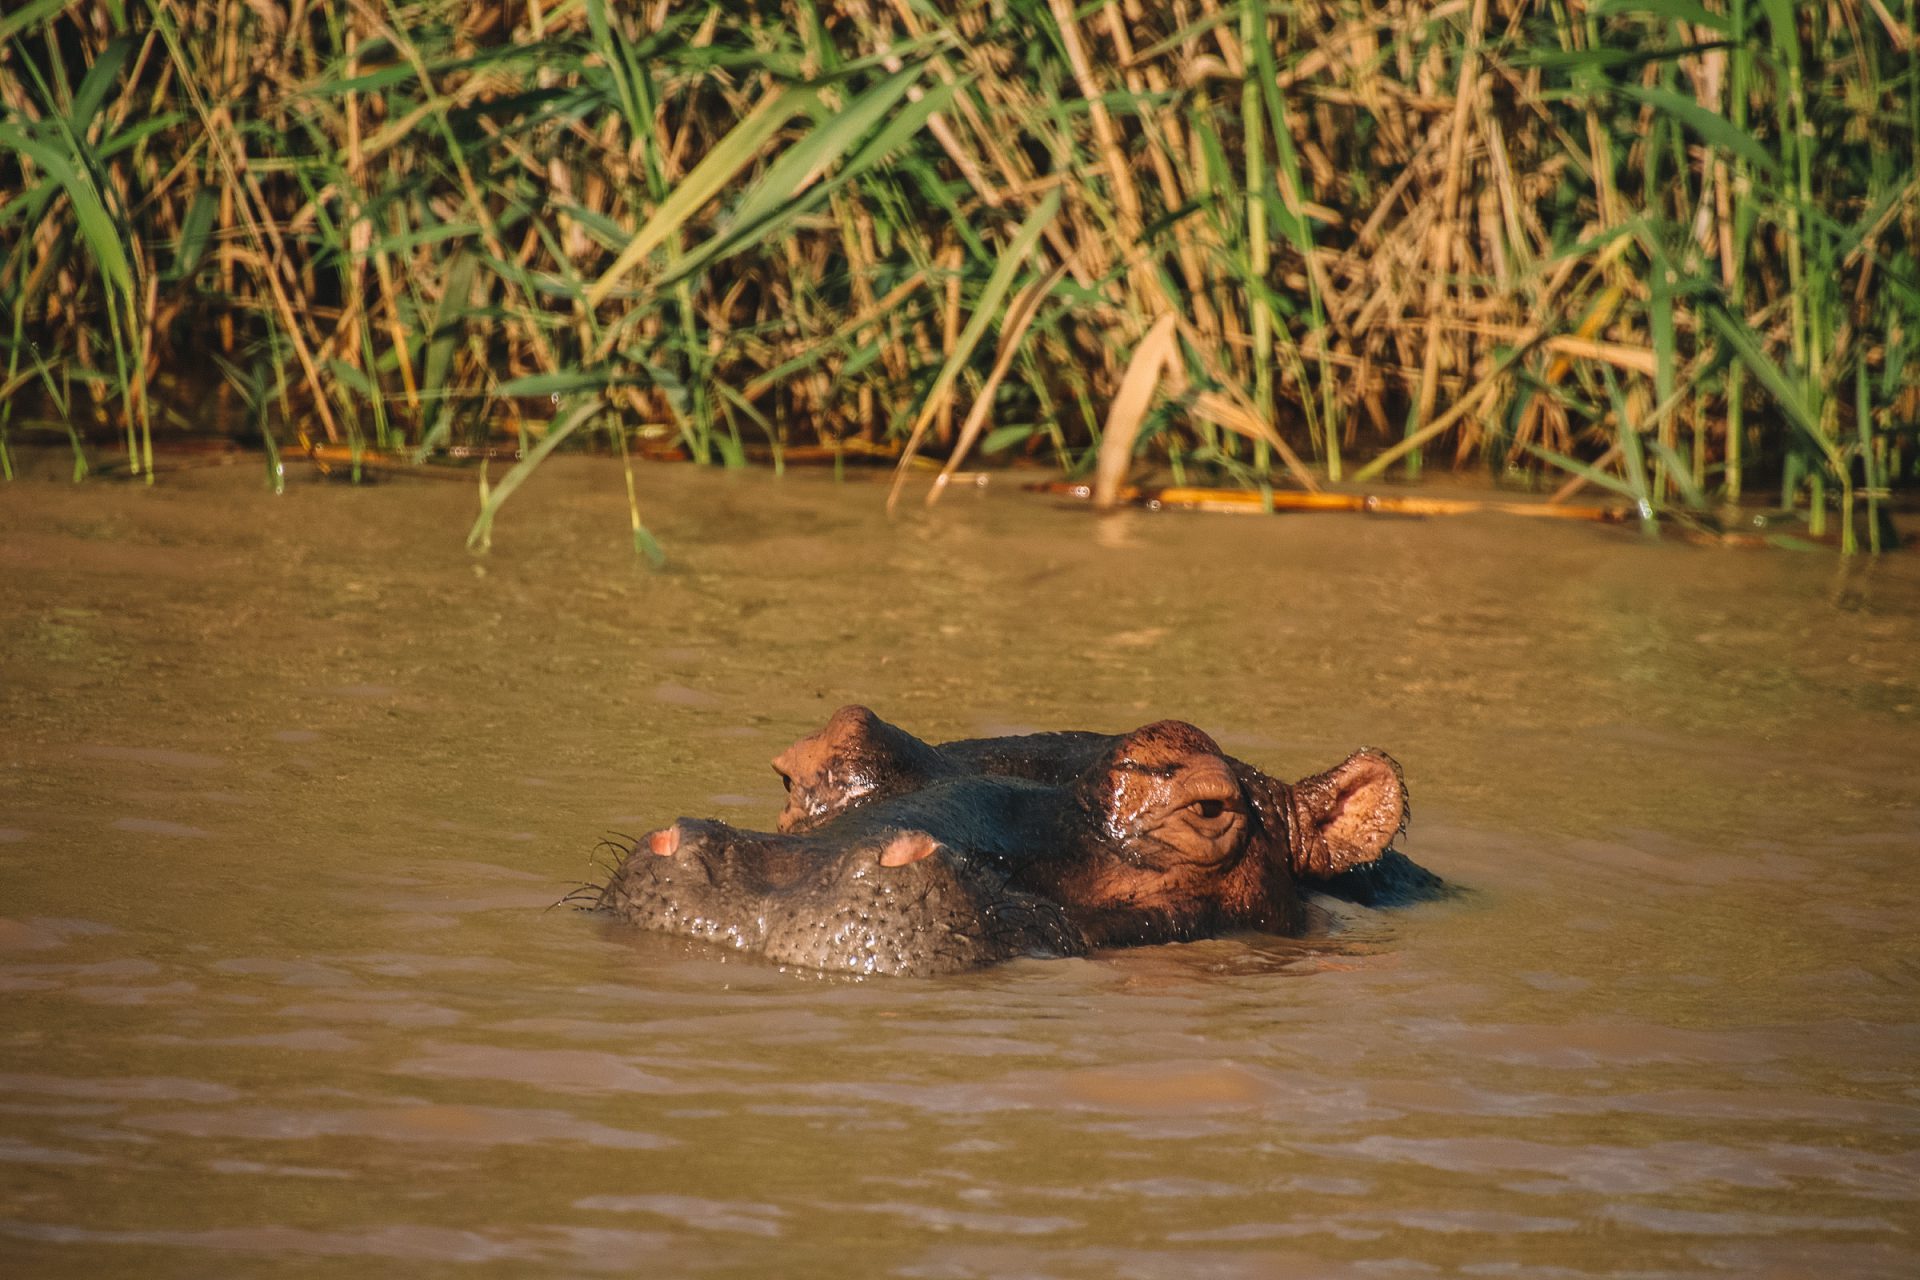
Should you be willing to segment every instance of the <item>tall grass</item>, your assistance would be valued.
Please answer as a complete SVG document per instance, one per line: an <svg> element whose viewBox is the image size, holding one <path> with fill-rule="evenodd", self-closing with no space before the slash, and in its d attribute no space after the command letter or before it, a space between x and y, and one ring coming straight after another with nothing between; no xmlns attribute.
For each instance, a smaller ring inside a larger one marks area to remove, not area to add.
<svg viewBox="0 0 1920 1280"><path fill-rule="evenodd" d="M0 466L31 389L70 433L78 473L103 427L149 477L154 428L201 426L206 375L263 439L421 452L511 434L529 467L571 435L728 465L791 448L1034 452L1073 472L1145 455L1186 478L1311 486L1439 462L1617 490L1657 518L1767 491L1820 532L1881 534L1880 502L1911 471L1920 386L1908 351L1919 315L1915 6L1882 0L1270 0L1074 3L1069 0L807 0L754 4L458 3L33 0L0 19ZM1111 413L1132 369L1138 409Z"/></svg>

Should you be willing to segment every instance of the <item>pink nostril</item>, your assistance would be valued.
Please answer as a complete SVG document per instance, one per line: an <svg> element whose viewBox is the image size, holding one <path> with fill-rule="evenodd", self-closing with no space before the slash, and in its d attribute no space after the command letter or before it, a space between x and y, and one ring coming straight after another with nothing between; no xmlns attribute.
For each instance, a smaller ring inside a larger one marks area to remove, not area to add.
<svg viewBox="0 0 1920 1280"><path fill-rule="evenodd" d="M647 844L652 853L661 856L673 856L677 851L681 840L677 824L651 833L647 838Z"/></svg>

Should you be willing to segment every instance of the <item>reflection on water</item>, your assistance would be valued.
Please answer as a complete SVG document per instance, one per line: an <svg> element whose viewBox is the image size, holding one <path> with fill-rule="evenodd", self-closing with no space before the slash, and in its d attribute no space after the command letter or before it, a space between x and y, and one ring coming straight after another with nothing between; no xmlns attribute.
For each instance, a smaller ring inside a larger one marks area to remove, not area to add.
<svg viewBox="0 0 1920 1280"><path fill-rule="evenodd" d="M673 472L647 508L676 561L650 575L619 547L624 492L616 473L582 461L550 467L514 501L484 562L458 548L473 496L453 486L295 487L277 502L241 474L192 472L157 488L16 484L0 512L0 1252L11 1275L575 1272L966 1276L1916 1275L1920 1181L1920 791L1920 568L1641 545L1608 531L1465 521L1127 516L1111 521L1010 493L966 493L889 525L870 486ZM1178 714L1271 771L1298 776L1371 742L1401 757L1416 805L1407 851L1472 892L1398 914L1328 902L1311 938L1230 938L923 981L820 981L552 906L595 872L594 843L687 813L766 825L781 803L769 757L852 699L932 738L1065 725L1113 729Z"/></svg>

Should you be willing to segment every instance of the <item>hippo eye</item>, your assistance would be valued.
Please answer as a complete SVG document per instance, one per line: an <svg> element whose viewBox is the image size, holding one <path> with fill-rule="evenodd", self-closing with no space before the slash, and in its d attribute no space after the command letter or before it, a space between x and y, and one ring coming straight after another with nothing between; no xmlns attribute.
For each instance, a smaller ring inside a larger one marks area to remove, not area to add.
<svg viewBox="0 0 1920 1280"><path fill-rule="evenodd" d="M1248 817L1238 796L1216 792L1210 795L1204 792L1145 815L1145 834L1151 841L1162 870L1181 865L1193 868L1222 866L1245 852Z"/></svg>
<svg viewBox="0 0 1920 1280"><path fill-rule="evenodd" d="M1242 820L1242 808L1233 797L1212 796L1193 799L1178 810L1178 820L1190 825L1210 839L1226 835Z"/></svg>

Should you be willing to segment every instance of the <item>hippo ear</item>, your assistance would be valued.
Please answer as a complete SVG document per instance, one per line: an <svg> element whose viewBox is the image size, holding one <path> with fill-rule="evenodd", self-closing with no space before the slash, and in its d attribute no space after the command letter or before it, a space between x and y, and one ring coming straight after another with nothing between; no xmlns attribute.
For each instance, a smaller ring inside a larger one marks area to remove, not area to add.
<svg viewBox="0 0 1920 1280"><path fill-rule="evenodd" d="M850 704L836 710L822 729L796 741L772 760L773 768L791 786L796 777L804 778L823 772L834 756L873 737L882 728L890 728L866 707Z"/></svg>
<svg viewBox="0 0 1920 1280"><path fill-rule="evenodd" d="M867 708L851 704L838 709L822 729L796 741L771 761L788 795L776 825L781 832L809 829L853 806L872 789L873 768L866 764L880 730L892 729Z"/></svg>
<svg viewBox="0 0 1920 1280"><path fill-rule="evenodd" d="M1291 853L1294 872L1321 878L1377 860L1407 825L1408 803L1399 765L1387 754L1370 749L1359 751L1331 770L1299 781L1292 789L1295 843Z"/></svg>
<svg viewBox="0 0 1920 1280"><path fill-rule="evenodd" d="M890 867L906 866L931 856L942 847L937 839L924 831L900 831L895 834L879 855L878 861L881 866Z"/></svg>
<svg viewBox="0 0 1920 1280"><path fill-rule="evenodd" d="M854 807L916 789L948 769L938 751L913 735L890 724L863 706L849 705L838 709L821 730L796 742L772 761L789 794L777 827L784 832L810 829Z"/></svg>

